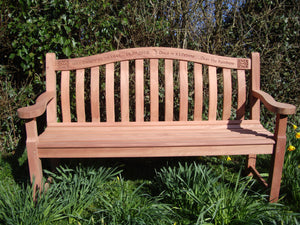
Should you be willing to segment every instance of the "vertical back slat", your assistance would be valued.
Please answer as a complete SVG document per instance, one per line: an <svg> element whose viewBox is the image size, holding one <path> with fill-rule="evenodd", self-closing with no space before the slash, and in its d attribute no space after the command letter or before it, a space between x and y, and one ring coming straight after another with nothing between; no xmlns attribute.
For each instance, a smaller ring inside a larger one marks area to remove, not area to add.
<svg viewBox="0 0 300 225"><path fill-rule="evenodd" d="M56 93L56 78L55 65L56 57L55 53L47 53L46 56L46 91ZM55 97L51 100L47 106L47 122L50 123L56 123L57 121L57 99L55 94Z"/></svg>
<svg viewBox="0 0 300 225"><path fill-rule="evenodd" d="M245 71L243 70L237 70L238 84L238 98L237 115L237 119L244 119L245 114L246 96L246 82Z"/></svg>
<svg viewBox="0 0 300 225"><path fill-rule="evenodd" d="M224 97L223 104L223 114L222 118L223 120L227 120L230 119L231 113L232 95L232 86L231 73L231 69L228 69L224 68L223 71L223 99Z"/></svg>
<svg viewBox="0 0 300 225"><path fill-rule="evenodd" d="M165 60L165 121L173 121L173 107L174 103L173 84L173 60Z"/></svg>
<svg viewBox="0 0 300 225"><path fill-rule="evenodd" d="M121 121L124 122L128 122L129 120L129 61L122 61L121 64L121 75L120 73L121 79L121 93L120 97L121 101Z"/></svg>
<svg viewBox="0 0 300 225"><path fill-rule="evenodd" d="M217 80L216 67L212 66L210 66L208 67L209 77L209 112L208 119L211 120L216 120L217 108Z"/></svg>
<svg viewBox="0 0 300 225"><path fill-rule="evenodd" d="M158 121L159 117L159 104L158 85L158 59L150 59L150 121Z"/></svg>
<svg viewBox="0 0 300 225"><path fill-rule="evenodd" d="M81 70L76 70L76 108L77 118L77 122L85 122L85 113L84 88L84 69L79 69Z"/></svg>
<svg viewBox="0 0 300 225"><path fill-rule="evenodd" d="M106 116L107 122L114 122L115 120L114 100L114 63L109 63L111 64L106 64Z"/></svg>
<svg viewBox="0 0 300 225"><path fill-rule="evenodd" d="M99 95L99 67L94 67L92 68L91 69L91 82L90 80L91 91L90 96L91 94L91 110L92 122L100 122L100 114Z"/></svg>
<svg viewBox="0 0 300 225"><path fill-rule="evenodd" d="M136 121L139 122L143 122L144 120L144 65L143 60L136 60L135 63L135 95L136 101L135 105L136 109Z"/></svg>
<svg viewBox="0 0 300 225"><path fill-rule="evenodd" d="M202 120L203 104L203 78L202 69L202 65L197 63L194 63L194 103L194 120L197 121Z"/></svg>
<svg viewBox="0 0 300 225"><path fill-rule="evenodd" d="M260 90L260 54L256 52L253 52L251 56L251 90ZM251 119L256 120L260 120L260 100L256 98L252 97L252 94L250 99L251 109Z"/></svg>
<svg viewBox="0 0 300 225"><path fill-rule="evenodd" d="M188 75L187 66L187 62L185 61L180 61L179 63L180 81L180 112L179 117L180 121L187 121L188 111L188 78L187 73Z"/></svg>
<svg viewBox="0 0 300 225"><path fill-rule="evenodd" d="M61 102L62 120L64 122L71 122L70 103L70 71L62 71L61 74Z"/></svg>

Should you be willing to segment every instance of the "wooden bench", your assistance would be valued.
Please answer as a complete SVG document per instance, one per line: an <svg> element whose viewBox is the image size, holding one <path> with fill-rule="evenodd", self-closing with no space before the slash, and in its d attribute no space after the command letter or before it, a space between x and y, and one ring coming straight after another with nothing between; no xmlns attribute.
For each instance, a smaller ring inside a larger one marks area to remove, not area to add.
<svg viewBox="0 0 300 225"><path fill-rule="evenodd" d="M260 90L260 53L252 53L250 58L236 58L213 55L190 50L160 47L145 47L147 48L124 49L86 57L70 59L56 59L55 53L47 53L46 58L46 91L37 98L35 105L18 109L19 118L26 119L27 149L31 180L39 187L43 181L41 158L142 157L167 157L237 155L248 155L247 170L258 178L265 186L270 188L270 202L278 201L285 152L287 115L295 113L295 106L277 102L268 94ZM264 181L255 168L257 154L272 154L272 165L269 182ZM260 124L260 101L264 104L268 110L276 114L275 134L270 133ZM47 110L47 128L38 136L36 118L42 115Z"/></svg>

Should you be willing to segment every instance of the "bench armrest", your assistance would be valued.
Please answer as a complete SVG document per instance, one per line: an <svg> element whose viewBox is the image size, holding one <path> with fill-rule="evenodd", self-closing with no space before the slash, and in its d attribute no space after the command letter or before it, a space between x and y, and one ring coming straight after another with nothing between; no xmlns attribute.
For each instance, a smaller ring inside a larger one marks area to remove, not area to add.
<svg viewBox="0 0 300 225"><path fill-rule="evenodd" d="M295 114L296 110L296 108L295 106L290 104L277 102L272 96L265 92L260 90L253 90L252 93L252 95L262 101L262 102L268 110L277 114L288 115Z"/></svg>
<svg viewBox="0 0 300 225"><path fill-rule="evenodd" d="M38 97L35 104L31 106L19 108L17 111L19 118L26 119L30 119L35 118L42 115L45 112L47 104L51 100L55 97L55 93L53 92L44 92Z"/></svg>

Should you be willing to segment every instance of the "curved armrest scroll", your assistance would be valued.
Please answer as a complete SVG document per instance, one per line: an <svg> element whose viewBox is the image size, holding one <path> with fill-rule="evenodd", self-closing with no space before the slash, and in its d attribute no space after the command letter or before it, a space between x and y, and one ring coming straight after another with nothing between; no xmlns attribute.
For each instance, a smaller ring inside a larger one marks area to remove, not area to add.
<svg viewBox="0 0 300 225"><path fill-rule="evenodd" d="M55 97L55 93L53 92L44 92L38 97L35 104L31 106L20 108L17 111L19 117L23 119L28 119L35 118L41 115L45 112L47 104L51 100Z"/></svg>
<svg viewBox="0 0 300 225"><path fill-rule="evenodd" d="M267 93L263 91L259 90L253 90L252 92L253 96L261 100L268 110L277 114L288 115L295 114L296 110L296 107L293 105L285 103L282 103L275 101L273 97Z"/></svg>

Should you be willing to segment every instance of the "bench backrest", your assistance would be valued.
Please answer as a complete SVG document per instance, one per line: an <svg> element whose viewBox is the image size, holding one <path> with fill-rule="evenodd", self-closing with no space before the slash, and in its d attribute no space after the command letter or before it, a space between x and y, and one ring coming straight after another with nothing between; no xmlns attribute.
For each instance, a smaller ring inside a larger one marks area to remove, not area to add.
<svg viewBox="0 0 300 225"><path fill-rule="evenodd" d="M47 108L47 123L51 124L59 122L66 123L83 123L90 122L95 123L104 122L108 123L121 122L151 122L155 121L224 120L234 119L241 120L246 118L259 120L259 102L254 100L251 96L251 89L260 89L260 61L258 53L252 53L251 58L238 58L218 56L191 50L160 47L147 47L113 51L92 56L69 59L56 59L55 53L48 53L46 57L46 91L57 92L56 98L51 101Z"/></svg>

